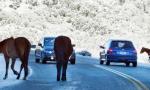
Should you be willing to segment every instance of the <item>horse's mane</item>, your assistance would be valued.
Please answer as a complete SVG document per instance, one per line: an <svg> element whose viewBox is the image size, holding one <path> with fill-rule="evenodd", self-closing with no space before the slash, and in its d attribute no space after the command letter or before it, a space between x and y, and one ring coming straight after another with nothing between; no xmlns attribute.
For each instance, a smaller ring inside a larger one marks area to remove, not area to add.
<svg viewBox="0 0 150 90"><path fill-rule="evenodd" d="M142 47L141 52L141 53L146 52L149 56L150 54L150 49L148 48Z"/></svg>
<svg viewBox="0 0 150 90"><path fill-rule="evenodd" d="M150 50L149 48L141 47L146 50Z"/></svg>

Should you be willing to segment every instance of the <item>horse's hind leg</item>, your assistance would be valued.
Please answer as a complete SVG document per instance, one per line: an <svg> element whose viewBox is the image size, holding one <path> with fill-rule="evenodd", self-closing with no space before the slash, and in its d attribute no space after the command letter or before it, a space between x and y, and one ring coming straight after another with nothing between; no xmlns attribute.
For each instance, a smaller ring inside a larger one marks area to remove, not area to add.
<svg viewBox="0 0 150 90"><path fill-rule="evenodd" d="M14 74L17 75L18 75L18 73L14 68L15 63L16 59L17 58L13 58L12 61L11 68Z"/></svg>
<svg viewBox="0 0 150 90"><path fill-rule="evenodd" d="M24 56L21 60L24 68L24 75L23 80L27 80L26 79L28 75L28 62L29 52L27 52L27 54L26 52Z"/></svg>
<svg viewBox="0 0 150 90"><path fill-rule="evenodd" d="M61 80L64 81L66 81L66 73L68 62L64 62L63 65L63 69L62 76Z"/></svg>
<svg viewBox="0 0 150 90"><path fill-rule="evenodd" d="M27 67L28 63L25 61L26 60L21 58L21 62L22 62L20 69L20 71L17 77L18 80L20 77L21 72L24 67L24 75L23 80L27 80L26 79L28 75L28 65Z"/></svg>
<svg viewBox="0 0 150 90"><path fill-rule="evenodd" d="M8 57L4 55L6 65L6 69L4 79L3 77L4 80L7 79L8 75L9 61L9 57Z"/></svg>
<svg viewBox="0 0 150 90"><path fill-rule="evenodd" d="M61 81L60 80L61 69L62 65L60 61L57 61L56 65L57 69L57 81Z"/></svg>
<svg viewBox="0 0 150 90"><path fill-rule="evenodd" d="M24 69L24 76L23 80L27 80L26 79L28 75L28 66L25 62L23 65Z"/></svg>
<svg viewBox="0 0 150 90"><path fill-rule="evenodd" d="M23 68L23 64L20 65L20 70L16 79L19 79L20 77L21 72Z"/></svg>

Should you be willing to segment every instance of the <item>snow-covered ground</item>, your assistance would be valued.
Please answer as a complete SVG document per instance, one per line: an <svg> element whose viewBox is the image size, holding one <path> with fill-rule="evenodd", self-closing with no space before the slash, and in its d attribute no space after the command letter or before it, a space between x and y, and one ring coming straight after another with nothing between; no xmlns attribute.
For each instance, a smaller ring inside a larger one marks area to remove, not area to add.
<svg viewBox="0 0 150 90"><path fill-rule="evenodd" d="M76 51L86 50L92 53L92 56L99 57L99 45L103 45L108 39L115 38L124 39L128 39L133 41L139 53L142 46L150 48L150 20L150 0L0 0L0 40L4 39L11 36L15 37L22 36L27 37L33 44L37 44L40 39L45 36L52 36L65 35L69 36L76 45ZM147 55L144 54L142 55L139 54L139 62L147 62ZM144 59L146 61L141 61Z"/></svg>

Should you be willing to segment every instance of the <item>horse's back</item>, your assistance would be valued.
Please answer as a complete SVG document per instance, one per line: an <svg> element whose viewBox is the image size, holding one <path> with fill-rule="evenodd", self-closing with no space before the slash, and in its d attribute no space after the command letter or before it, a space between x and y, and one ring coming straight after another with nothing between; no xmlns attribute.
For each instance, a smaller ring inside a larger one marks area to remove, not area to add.
<svg viewBox="0 0 150 90"><path fill-rule="evenodd" d="M68 48L68 46L71 42L71 41L68 37L64 36L60 36L56 38L55 41L55 45L58 49L60 47L67 48Z"/></svg>
<svg viewBox="0 0 150 90"><path fill-rule="evenodd" d="M56 56L56 59L65 59L66 60L67 58L67 61L72 53L73 49L71 42L71 39L68 37L64 36L60 36L55 39L54 48Z"/></svg>

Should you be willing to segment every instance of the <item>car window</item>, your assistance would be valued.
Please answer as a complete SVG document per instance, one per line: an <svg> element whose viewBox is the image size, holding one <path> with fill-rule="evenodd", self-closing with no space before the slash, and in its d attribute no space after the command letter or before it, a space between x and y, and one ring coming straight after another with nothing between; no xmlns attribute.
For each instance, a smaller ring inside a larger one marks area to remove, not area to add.
<svg viewBox="0 0 150 90"><path fill-rule="evenodd" d="M111 46L111 48L134 48L132 42L128 41L112 41Z"/></svg>
<svg viewBox="0 0 150 90"><path fill-rule="evenodd" d="M52 38L45 38L44 41L44 46L53 46L54 44L54 40L56 39Z"/></svg>

